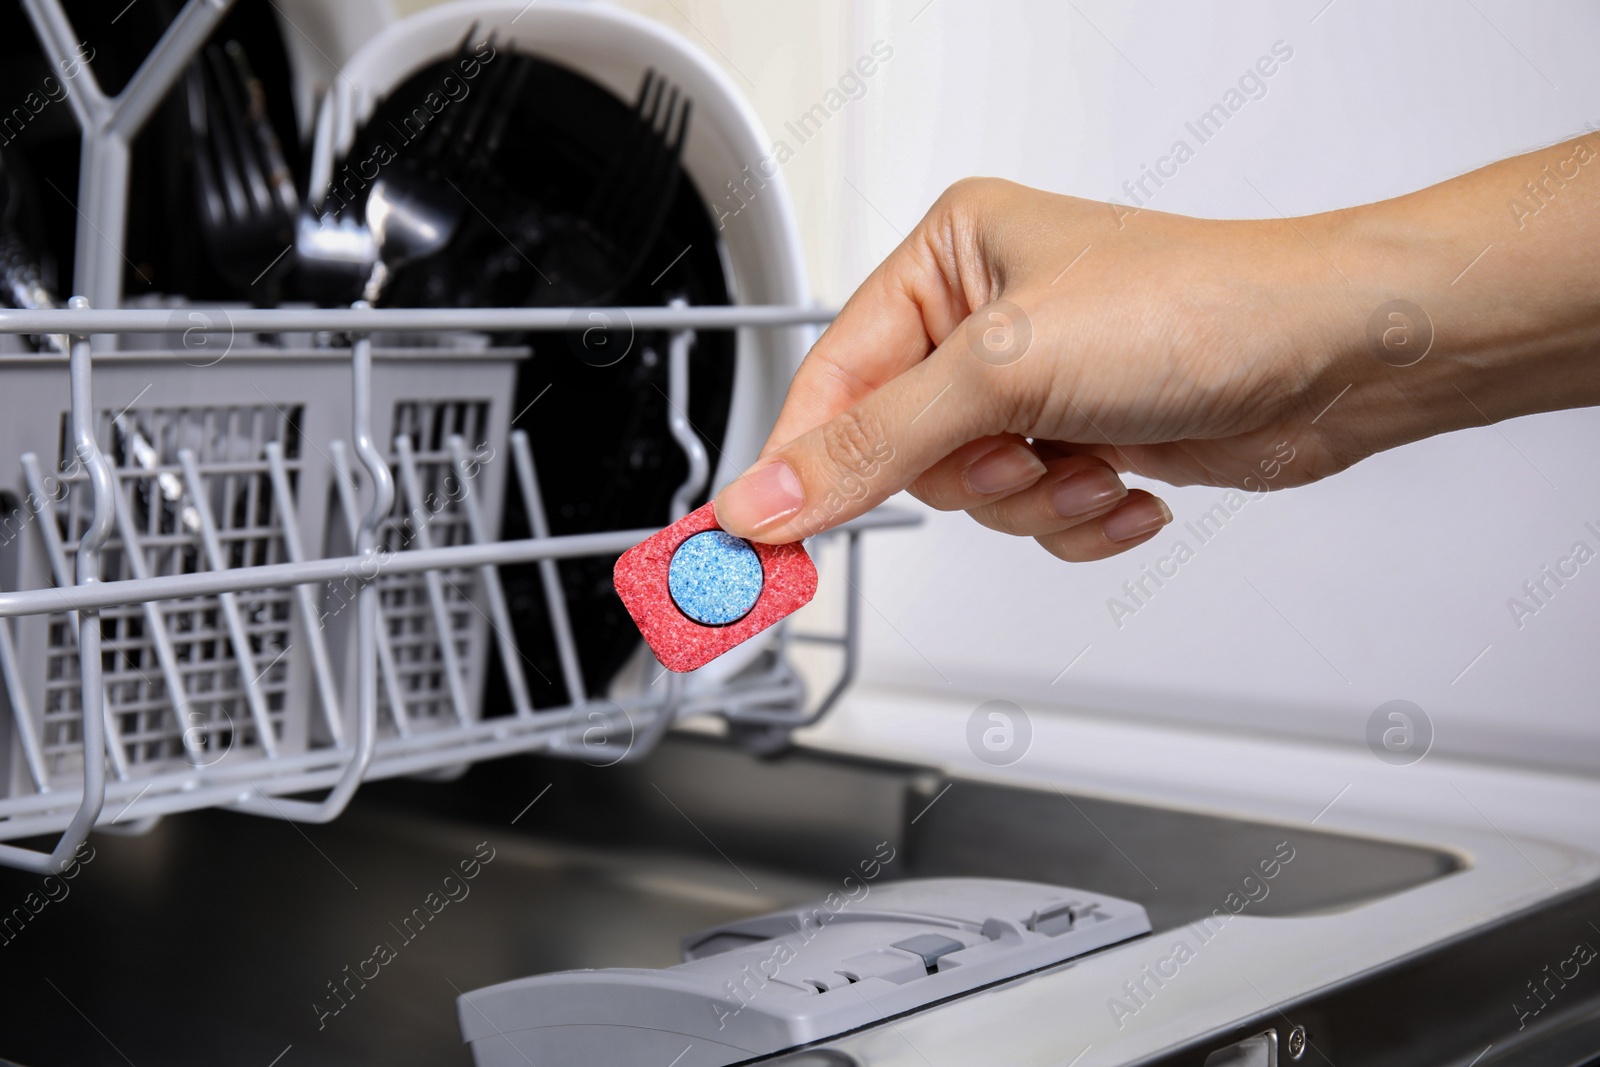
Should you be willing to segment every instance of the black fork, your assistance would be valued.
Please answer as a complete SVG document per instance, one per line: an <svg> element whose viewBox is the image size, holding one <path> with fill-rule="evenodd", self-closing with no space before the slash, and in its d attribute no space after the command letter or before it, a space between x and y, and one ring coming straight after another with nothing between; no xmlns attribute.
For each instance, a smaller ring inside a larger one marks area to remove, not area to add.
<svg viewBox="0 0 1600 1067"><path fill-rule="evenodd" d="M483 82L465 104L448 107L429 131L415 163L408 165L434 181L452 180L469 193L488 171L498 153L506 127L533 64L532 57L508 51L508 60L490 67ZM468 56L476 25L463 39L457 50L457 59ZM496 39L492 33L486 42L492 47Z"/></svg>
<svg viewBox="0 0 1600 1067"><path fill-rule="evenodd" d="M380 257L364 289L364 298L376 304L397 270L443 251L455 236L484 176L489 172L531 66L532 58L514 53L493 68L473 96L445 111L415 153L381 176L369 192L367 220Z"/></svg>
<svg viewBox="0 0 1600 1067"><path fill-rule="evenodd" d="M628 140L591 197L583 217L605 244L618 271L607 296L614 296L637 274L655 243L675 199L682 172L680 162L692 112L692 101L668 80L650 68L643 76L634 110L635 125Z"/></svg>
<svg viewBox="0 0 1600 1067"><path fill-rule="evenodd" d="M280 143L266 113L265 94L237 40L208 46L189 66L186 76L186 91L202 239L218 272L241 292L259 303L274 303L278 281L291 264L286 252L293 244L298 200Z"/></svg>

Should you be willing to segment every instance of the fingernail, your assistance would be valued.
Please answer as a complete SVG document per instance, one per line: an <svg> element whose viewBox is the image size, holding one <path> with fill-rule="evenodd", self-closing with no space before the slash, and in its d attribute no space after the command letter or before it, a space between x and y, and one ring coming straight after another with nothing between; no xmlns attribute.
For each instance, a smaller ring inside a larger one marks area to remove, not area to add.
<svg viewBox="0 0 1600 1067"><path fill-rule="evenodd" d="M1158 498L1147 498L1138 500L1119 509L1106 517L1102 524L1102 530L1108 541L1118 542L1132 540L1150 533L1168 524L1172 519L1172 514L1166 504Z"/></svg>
<svg viewBox="0 0 1600 1067"><path fill-rule="evenodd" d="M723 526L752 533L771 525L799 511L804 504L804 491L799 478L788 464L780 459L775 459L744 475L729 485L717 499L716 514Z"/></svg>
<svg viewBox="0 0 1600 1067"><path fill-rule="evenodd" d="M1127 489L1114 474L1101 468L1093 468L1073 474L1056 485L1050 492L1051 507L1060 518L1071 518L1092 513L1127 495Z"/></svg>
<svg viewBox="0 0 1600 1067"><path fill-rule="evenodd" d="M997 448L981 457L966 469L966 480L969 488L978 495L985 495L1023 488L1037 480L1046 467L1031 450L1019 444L1008 444Z"/></svg>

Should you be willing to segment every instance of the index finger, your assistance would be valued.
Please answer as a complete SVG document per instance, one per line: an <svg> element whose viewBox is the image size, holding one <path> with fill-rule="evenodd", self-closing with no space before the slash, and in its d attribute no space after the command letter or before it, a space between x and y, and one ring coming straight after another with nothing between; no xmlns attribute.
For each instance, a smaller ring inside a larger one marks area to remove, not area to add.
<svg viewBox="0 0 1600 1067"><path fill-rule="evenodd" d="M869 394L925 359L970 312L964 295L953 279L949 248L940 248L928 232L933 229L925 222L865 279L805 358L792 381L779 416L762 450L762 457L856 405Z"/></svg>

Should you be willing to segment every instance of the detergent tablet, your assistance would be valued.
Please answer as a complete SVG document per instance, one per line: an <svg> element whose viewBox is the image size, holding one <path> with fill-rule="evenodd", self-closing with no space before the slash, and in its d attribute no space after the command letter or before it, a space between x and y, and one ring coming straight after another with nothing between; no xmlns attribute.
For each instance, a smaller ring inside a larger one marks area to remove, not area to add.
<svg viewBox="0 0 1600 1067"><path fill-rule="evenodd" d="M679 545L672 556L668 574L669 591L675 604L688 618L705 625L728 625L744 617L757 603L763 587L763 572L759 558L749 542L720 530L709 530L693 535Z"/></svg>
<svg viewBox="0 0 1600 1067"><path fill-rule="evenodd" d="M746 541L722 530L718 525L710 502L621 555L614 569L614 584L624 604L659 662L675 672L691 671L769 627L811 600L818 584L814 563L799 543L776 546Z"/></svg>

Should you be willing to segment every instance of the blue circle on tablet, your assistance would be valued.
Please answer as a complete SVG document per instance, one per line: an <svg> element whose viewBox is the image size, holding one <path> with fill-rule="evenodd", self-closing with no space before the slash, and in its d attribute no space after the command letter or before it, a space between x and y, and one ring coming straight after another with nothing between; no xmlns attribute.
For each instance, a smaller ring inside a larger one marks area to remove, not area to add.
<svg viewBox="0 0 1600 1067"><path fill-rule="evenodd" d="M691 536L679 545L670 562L668 577L669 592L675 604L689 618L704 625L719 626L737 622L753 609L762 592L763 572L759 557L747 541L720 530L709 530Z"/></svg>

